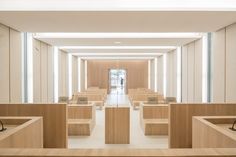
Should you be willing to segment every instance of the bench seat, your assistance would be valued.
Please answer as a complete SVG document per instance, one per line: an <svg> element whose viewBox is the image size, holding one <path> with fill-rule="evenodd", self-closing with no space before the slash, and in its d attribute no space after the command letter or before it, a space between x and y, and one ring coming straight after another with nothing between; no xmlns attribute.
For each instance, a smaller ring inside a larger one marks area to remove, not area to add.
<svg viewBox="0 0 236 157"><path fill-rule="evenodd" d="M144 131L144 134L147 135L168 135L168 119L143 119L142 122L142 127Z"/></svg>
<svg viewBox="0 0 236 157"><path fill-rule="evenodd" d="M93 127L92 119L68 119L68 132L69 136L87 136L91 135L91 134Z"/></svg>

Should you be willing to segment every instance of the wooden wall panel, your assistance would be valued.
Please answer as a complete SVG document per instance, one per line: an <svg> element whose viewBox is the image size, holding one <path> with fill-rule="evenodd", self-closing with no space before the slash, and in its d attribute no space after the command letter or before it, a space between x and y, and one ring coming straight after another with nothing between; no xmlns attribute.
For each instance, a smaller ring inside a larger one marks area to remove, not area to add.
<svg viewBox="0 0 236 157"><path fill-rule="evenodd" d="M87 74L88 78L87 83L88 87L97 86L101 88L108 88L108 71L113 68L126 69L127 71L127 84L128 88L137 88L139 87L144 88L148 88L148 61L136 60L127 60L123 61L109 60L101 60L97 61L93 60L89 60L87 63Z"/></svg>
<svg viewBox="0 0 236 157"><path fill-rule="evenodd" d="M0 104L0 116L42 116L43 118L43 125L44 133L43 131L44 137L44 147L47 148L67 148L67 108L66 104Z"/></svg>
<svg viewBox="0 0 236 157"><path fill-rule="evenodd" d="M219 116L236 115L236 104L195 104L191 104L187 103L189 104L170 104L169 109L169 126L170 124L169 131L169 147L172 148L191 148L192 146L192 117L195 116Z"/></svg>

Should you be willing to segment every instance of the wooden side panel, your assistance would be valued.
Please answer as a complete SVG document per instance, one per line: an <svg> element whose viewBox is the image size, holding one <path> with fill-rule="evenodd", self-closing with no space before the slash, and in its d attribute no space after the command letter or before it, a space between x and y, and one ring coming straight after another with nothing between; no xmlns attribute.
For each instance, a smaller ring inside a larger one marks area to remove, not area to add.
<svg viewBox="0 0 236 157"><path fill-rule="evenodd" d="M67 108L66 104L0 104L0 111L4 111L6 112L1 112L0 116L42 116L43 118L43 124L44 148L67 148L67 138L68 134L67 127Z"/></svg>
<svg viewBox="0 0 236 157"><path fill-rule="evenodd" d="M223 104L218 104L214 103L216 104L170 104L169 117L169 147L172 148L191 148L192 146L192 117L195 116L219 116L236 115L236 104L228 103Z"/></svg>
<svg viewBox="0 0 236 157"><path fill-rule="evenodd" d="M105 143L108 144L129 144L130 142L130 108L128 107L106 107L105 110Z"/></svg>

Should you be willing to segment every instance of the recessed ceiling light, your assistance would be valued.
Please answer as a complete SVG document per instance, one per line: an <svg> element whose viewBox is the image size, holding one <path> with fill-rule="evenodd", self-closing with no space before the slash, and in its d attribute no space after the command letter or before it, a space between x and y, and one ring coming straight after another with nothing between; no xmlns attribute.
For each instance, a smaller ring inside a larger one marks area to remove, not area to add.
<svg viewBox="0 0 236 157"><path fill-rule="evenodd" d="M114 44L121 44L121 42L117 41L115 41Z"/></svg>

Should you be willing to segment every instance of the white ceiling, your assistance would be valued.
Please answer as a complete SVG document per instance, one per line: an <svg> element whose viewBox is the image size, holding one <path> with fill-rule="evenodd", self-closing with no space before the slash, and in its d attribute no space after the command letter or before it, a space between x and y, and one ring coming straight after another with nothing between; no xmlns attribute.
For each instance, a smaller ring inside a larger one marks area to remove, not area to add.
<svg viewBox="0 0 236 157"><path fill-rule="evenodd" d="M0 22L7 25L20 31L27 32L152 32L208 32L215 31L226 26L236 22L236 12L226 11L26 11L0 11Z"/></svg>
<svg viewBox="0 0 236 157"><path fill-rule="evenodd" d="M208 32L212 32L236 22L236 12L230 11L0 11L0 22L17 30L24 32L40 33L41 32L59 32L66 33L70 32L87 33L155 33L178 32L192 32L197 33ZM98 38L58 38L48 37L46 38L40 38L40 40L55 46L136 46L181 46L197 39L194 37L183 38L179 37L157 38ZM99 53L104 53L108 55L102 55L108 57L115 57L108 54L115 53L121 55L127 53L133 53L133 57L137 56L137 54L146 53L166 53L172 49L144 49L136 48L124 50L112 49L65 49L67 52L80 54L81 53L98 53L88 57L100 57ZM142 57L153 57L153 55L146 55ZM117 41L122 43L117 45Z"/></svg>

